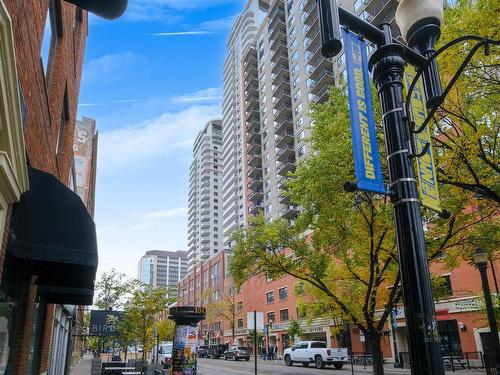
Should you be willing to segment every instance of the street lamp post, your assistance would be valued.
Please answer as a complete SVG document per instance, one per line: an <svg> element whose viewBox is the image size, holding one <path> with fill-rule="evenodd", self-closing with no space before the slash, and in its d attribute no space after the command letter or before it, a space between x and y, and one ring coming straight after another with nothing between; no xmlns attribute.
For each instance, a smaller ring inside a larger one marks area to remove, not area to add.
<svg viewBox="0 0 500 375"><path fill-rule="evenodd" d="M500 375L500 345L496 320L494 312L490 289L487 274L488 261L489 255L484 249L478 248L473 256L474 262L480 273L481 277L483 291L487 314L493 346L492 359L489 366L496 369L496 373Z"/></svg>
<svg viewBox="0 0 500 375"><path fill-rule="evenodd" d="M416 65L421 66L427 61L426 55L434 52L433 45L439 36L439 26L443 15L442 2L431 0L403 0L398 8L397 21L403 32L403 36L412 41L414 49L393 40L390 25L384 24L377 28L337 6L336 0L317 0L320 14L323 47L322 52L325 57L333 57L340 52L339 43L332 43L340 35L336 30L340 25L336 23L335 16L338 11L340 24L357 33L378 46L370 58L369 63L378 92L382 108L382 119L384 131L389 174L389 195L393 204L393 210L399 256L400 267L413 375L443 375L444 371L441 356L432 290L427 258L417 185L413 165L410 131L404 106L403 93L403 74L407 60ZM427 98L433 99L428 105L441 101L441 90L437 68L437 64L433 63L426 66L423 73ZM441 8L435 5L441 3Z"/></svg>

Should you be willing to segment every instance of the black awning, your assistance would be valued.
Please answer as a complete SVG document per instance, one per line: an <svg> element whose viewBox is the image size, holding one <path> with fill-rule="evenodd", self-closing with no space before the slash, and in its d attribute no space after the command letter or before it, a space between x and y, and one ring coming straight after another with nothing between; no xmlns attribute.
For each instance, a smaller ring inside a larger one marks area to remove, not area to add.
<svg viewBox="0 0 500 375"><path fill-rule="evenodd" d="M8 253L27 265L31 273L38 276L37 284L41 286L83 289L93 290L98 261L96 231L94 222L87 209L77 194L72 191L52 175L33 168L28 168L30 188L13 207L9 232Z"/></svg>
<svg viewBox="0 0 500 375"><path fill-rule="evenodd" d="M94 290L92 289L78 288L62 287L42 285L38 287L38 293L43 295L46 302L51 303L63 304L76 305L92 305L93 299Z"/></svg>
<svg viewBox="0 0 500 375"><path fill-rule="evenodd" d="M127 7L128 0L65 0L65 1L76 5L79 7L106 19L114 19L120 17L125 11Z"/></svg>

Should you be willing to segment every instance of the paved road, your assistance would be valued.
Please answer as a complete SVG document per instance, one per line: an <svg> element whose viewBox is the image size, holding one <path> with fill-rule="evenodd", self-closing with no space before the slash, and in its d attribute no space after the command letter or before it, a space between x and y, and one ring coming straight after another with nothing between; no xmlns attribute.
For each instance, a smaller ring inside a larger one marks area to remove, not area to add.
<svg viewBox="0 0 500 375"><path fill-rule="evenodd" d="M286 367L282 361L274 361L270 363L258 360L258 375L287 375L292 374L313 375L346 375L351 374L351 370L350 366L345 366L341 371L328 366L322 370L312 367L312 363L308 368L298 364L291 367ZM232 361L217 360L202 358L198 358L198 375L254 375L254 366L253 357L249 362L243 361L236 362ZM394 369L389 365L385 366L385 375L410 375L410 370ZM464 370L453 373L459 375L485 375L485 370ZM369 366L365 369L361 366L355 366L354 371L354 375L373 374Z"/></svg>

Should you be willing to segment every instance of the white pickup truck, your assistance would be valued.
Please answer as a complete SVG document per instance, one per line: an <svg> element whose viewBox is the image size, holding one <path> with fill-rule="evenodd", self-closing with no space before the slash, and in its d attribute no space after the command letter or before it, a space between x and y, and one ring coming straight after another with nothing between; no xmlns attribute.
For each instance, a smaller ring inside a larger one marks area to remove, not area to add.
<svg viewBox="0 0 500 375"><path fill-rule="evenodd" d="M326 342L320 341L301 341L291 348L284 349L284 361L287 366L291 366L295 363L302 363L303 366L309 366L310 363L314 363L317 368L321 369L325 367L325 365L332 365L337 369L341 369L344 364L348 362L348 352L346 348L327 348Z"/></svg>

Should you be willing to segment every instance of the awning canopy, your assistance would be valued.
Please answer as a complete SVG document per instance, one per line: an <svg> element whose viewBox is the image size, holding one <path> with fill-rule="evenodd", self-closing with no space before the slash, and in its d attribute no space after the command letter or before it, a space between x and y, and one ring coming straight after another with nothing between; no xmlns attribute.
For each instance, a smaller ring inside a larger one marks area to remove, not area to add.
<svg viewBox="0 0 500 375"><path fill-rule="evenodd" d="M114 19L120 17L125 11L127 7L128 0L64 0L99 16L108 19Z"/></svg>
<svg viewBox="0 0 500 375"><path fill-rule="evenodd" d="M53 303L91 304L92 300L95 277L98 263L97 242L95 224L87 209L77 194L72 191L52 175L30 167L28 171L29 176L30 190L22 195L20 201L13 206L9 236L8 253L28 266L29 272L38 276L37 281L40 293L46 292Z"/></svg>

